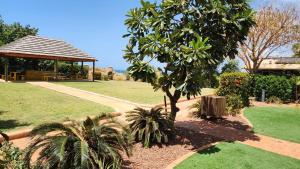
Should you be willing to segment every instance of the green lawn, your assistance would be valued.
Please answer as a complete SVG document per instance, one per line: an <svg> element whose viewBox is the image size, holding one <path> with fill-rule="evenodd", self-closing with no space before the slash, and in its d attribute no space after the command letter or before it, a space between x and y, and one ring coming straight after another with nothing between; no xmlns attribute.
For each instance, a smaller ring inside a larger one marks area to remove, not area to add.
<svg viewBox="0 0 300 169"><path fill-rule="evenodd" d="M250 121L253 124L255 132L261 134L289 141L300 143L300 107L296 108L280 107L250 107L252 108L247 108L245 111L245 115Z"/></svg>
<svg viewBox="0 0 300 169"><path fill-rule="evenodd" d="M154 104L163 103L163 97L164 95L162 91L156 91L155 93L151 85L147 83L130 81L97 81L95 82L57 82L57 84L60 84L76 88L93 92L97 93L111 96L131 101L138 103L150 104ZM203 90L202 94L211 94L216 90L212 89L206 89L208 88L204 89Z"/></svg>
<svg viewBox="0 0 300 169"><path fill-rule="evenodd" d="M174 168L179 169L201 169L199 168L208 169L298 169L300 165L300 160L298 160L283 156L272 153L241 144L237 143L221 143L217 145L208 149L195 154L190 157Z"/></svg>
<svg viewBox="0 0 300 169"><path fill-rule="evenodd" d="M5 131L17 129L19 128L30 127L47 122L55 121L55 122L64 120L68 117L70 118L77 119L82 118L88 115L97 115L102 112L111 112L114 110L112 108L88 101L83 100L78 98L62 94L57 92L34 86L24 83L0 83L0 130Z"/></svg>

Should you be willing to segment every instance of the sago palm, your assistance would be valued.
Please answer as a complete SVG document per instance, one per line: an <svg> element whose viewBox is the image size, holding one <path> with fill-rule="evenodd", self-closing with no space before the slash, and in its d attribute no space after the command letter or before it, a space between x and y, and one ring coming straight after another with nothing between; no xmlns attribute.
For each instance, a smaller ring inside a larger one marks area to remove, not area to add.
<svg viewBox="0 0 300 169"><path fill-rule="evenodd" d="M129 127L131 131L132 136L134 137L137 142L142 142L143 146L148 148L150 146L155 143L161 144L162 143L167 143L168 141L168 134L169 136L171 130L170 128L170 124L166 117L161 113L162 109L161 107L155 107L150 110L146 110L142 108L137 108L132 111L127 112L126 115L127 120L129 123Z"/></svg>
<svg viewBox="0 0 300 169"><path fill-rule="evenodd" d="M35 168L64 169L69 169L78 168L82 169L115 168L120 168L121 166L122 158L120 152L124 150L128 156L130 153L130 146L131 148L130 140L124 137L125 133L121 133L123 128L120 124L112 120L108 115L104 114L92 119L89 116L85 121L81 122L72 121L68 124L55 123L45 124L39 126L33 129L32 133L33 139L34 137L32 144L27 148L25 156L26 167L30 168L31 164L32 156L35 152L39 152L38 158L34 163Z"/></svg>

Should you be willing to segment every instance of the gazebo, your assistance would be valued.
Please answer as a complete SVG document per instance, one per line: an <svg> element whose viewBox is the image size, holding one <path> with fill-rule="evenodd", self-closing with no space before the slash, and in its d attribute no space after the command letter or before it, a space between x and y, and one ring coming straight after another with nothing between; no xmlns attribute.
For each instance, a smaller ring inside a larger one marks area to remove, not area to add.
<svg viewBox="0 0 300 169"><path fill-rule="evenodd" d="M58 61L68 61L73 63L74 62L81 62L81 69L83 69L83 62L92 62L93 64L92 80L94 81L95 63L97 61L95 58L84 52L61 40L52 39L36 36L26 36L8 44L6 44L0 47L0 57L7 58L5 59L12 58L37 59L54 60L54 79L58 79ZM4 73L5 81L8 81L9 71L9 65L6 60L4 67Z"/></svg>

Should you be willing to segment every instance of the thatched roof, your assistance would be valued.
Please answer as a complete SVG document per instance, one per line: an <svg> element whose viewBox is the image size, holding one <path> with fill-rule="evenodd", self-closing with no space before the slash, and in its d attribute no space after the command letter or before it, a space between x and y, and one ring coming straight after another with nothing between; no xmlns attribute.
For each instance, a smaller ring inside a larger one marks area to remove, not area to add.
<svg viewBox="0 0 300 169"><path fill-rule="evenodd" d="M96 59L88 54L61 40L52 39L36 36L27 36L17 40L8 44L4 45L0 47L0 56L12 57L21 58L46 59L52 60L75 61L96 61Z"/></svg>

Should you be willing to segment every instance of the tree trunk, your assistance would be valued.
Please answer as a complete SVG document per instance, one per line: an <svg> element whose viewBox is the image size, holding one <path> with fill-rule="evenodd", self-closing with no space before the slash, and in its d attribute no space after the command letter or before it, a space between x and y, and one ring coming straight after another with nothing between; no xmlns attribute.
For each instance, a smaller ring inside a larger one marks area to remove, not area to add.
<svg viewBox="0 0 300 169"><path fill-rule="evenodd" d="M170 101L171 111L169 115L169 119L172 123L172 125L173 125L176 118L177 113L179 110L176 105L177 101L175 102L176 101L171 101L174 99L170 99Z"/></svg>
<svg viewBox="0 0 300 169"><path fill-rule="evenodd" d="M177 113L179 110L179 109L176 105L181 95L181 92L177 90L175 90L174 95L170 95L172 94L168 91L167 92L167 96L169 97L170 103L171 111L168 118L169 118L169 119L171 123L171 127L173 128L174 126L174 122L176 118Z"/></svg>

